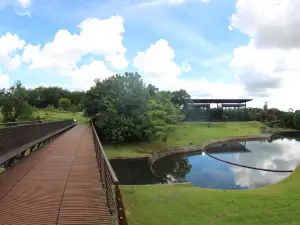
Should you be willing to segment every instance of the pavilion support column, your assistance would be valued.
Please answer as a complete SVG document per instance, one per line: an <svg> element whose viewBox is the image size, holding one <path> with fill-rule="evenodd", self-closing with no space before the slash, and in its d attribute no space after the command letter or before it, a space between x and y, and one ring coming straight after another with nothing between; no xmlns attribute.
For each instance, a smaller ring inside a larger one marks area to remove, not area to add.
<svg viewBox="0 0 300 225"><path fill-rule="evenodd" d="M245 121L248 121L247 111L246 106L246 101L245 104L245 109L244 107L245 113Z"/></svg>
<svg viewBox="0 0 300 225"><path fill-rule="evenodd" d="M223 120L223 101L221 104L221 120Z"/></svg>
<svg viewBox="0 0 300 225"><path fill-rule="evenodd" d="M240 120L239 109L239 102L238 105L238 122Z"/></svg>

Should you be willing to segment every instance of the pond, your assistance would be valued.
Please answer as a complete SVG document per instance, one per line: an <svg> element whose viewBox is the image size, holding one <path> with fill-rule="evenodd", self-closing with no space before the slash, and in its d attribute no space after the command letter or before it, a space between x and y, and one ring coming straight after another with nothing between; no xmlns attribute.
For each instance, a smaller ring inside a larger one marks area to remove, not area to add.
<svg viewBox="0 0 300 225"><path fill-rule="evenodd" d="M153 168L156 173L161 179L153 176L148 167L148 159L125 161L111 161L121 184L132 184L137 185L143 184L174 183L191 182L193 186L201 188L207 188L232 190L258 188L270 185L278 182L291 175L291 172L271 172L255 169L250 169L225 163L217 160L201 152L194 154L184 154L168 156L160 159L154 163ZM213 146L205 151L216 157L234 163L263 169L280 170L294 170L300 160L300 142L291 138L282 138L273 140L265 141L232 142Z"/></svg>

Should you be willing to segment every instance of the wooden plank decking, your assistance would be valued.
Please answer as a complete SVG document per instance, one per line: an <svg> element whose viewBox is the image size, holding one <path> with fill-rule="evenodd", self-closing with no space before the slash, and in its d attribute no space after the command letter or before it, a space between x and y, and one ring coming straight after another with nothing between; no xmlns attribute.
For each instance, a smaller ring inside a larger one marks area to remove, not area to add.
<svg viewBox="0 0 300 225"><path fill-rule="evenodd" d="M46 145L41 149L26 157L18 164L11 167L0 175L0 225L50 225L75 224L82 225L89 224L106 225L111 224L110 217L105 198L100 181L99 174L97 167L91 129L87 126L77 126L68 131Z"/></svg>

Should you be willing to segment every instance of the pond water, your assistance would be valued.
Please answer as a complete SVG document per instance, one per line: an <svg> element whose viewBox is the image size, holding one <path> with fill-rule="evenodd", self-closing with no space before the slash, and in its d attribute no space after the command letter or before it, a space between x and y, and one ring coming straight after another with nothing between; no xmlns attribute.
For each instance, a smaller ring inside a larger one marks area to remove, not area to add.
<svg viewBox="0 0 300 225"><path fill-rule="evenodd" d="M128 159L130 160L122 159L111 159L110 162L115 172L117 177L122 185L140 185L153 184L166 183L165 181L158 178L151 173L149 168L148 165L148 158L143 158L145 159Z"/></svg>
<svg viewBox="0 0 300 225"><path fill-rule="evenodd" d="M270 172L254 169L250 169L225 163L212 158L200 152L199 153L174 155L162 158L156 161L153 166L154 171L163 179L153 176L148 167L148 159L138 160L129 160L131 161L121 160L111 161L113 167L121 184L131 184L136 185L145 184L172 183L191 182L193 186L203 188L225 189L226 190L248 189L262 187L276 183L291 175L291 172ZM300 160L300 142L291 138L283 138L275 140L261 141L233 142L220 145L216 145L206 150L215 157L235 163L258 168L277 170L294 170Z"/></svg>

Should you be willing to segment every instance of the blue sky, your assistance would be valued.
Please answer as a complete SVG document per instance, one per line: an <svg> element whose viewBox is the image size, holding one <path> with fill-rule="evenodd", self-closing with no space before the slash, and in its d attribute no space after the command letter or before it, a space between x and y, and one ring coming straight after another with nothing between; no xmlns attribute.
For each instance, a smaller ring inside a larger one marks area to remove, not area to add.
<svg viewBox="0 0 300 225"><path fill-rule="evenodd" d="M0 4L0 41L0 45L10 46L9 50L0 50L0 87L5 87L20 79L28 88L40 85L57 85L72 89L88 89L95 78L103 78L126 71L139 71L146 82L150 82L163 89L175 89L184 88L194 97L219 97L228 98L249 97L257 99L254 104L259 106L265 101L282 108L293 107L292 102L285 102L283 97L278 100L290 85L283 77L295 76L290 72L295 70L296 65L283 66L279 64L281 55L292 56L283 43L283 38L269 42L264 31L270 28L273 35L282 35L280 29L298 25L299 15L288 12L292 6L296 8L300 5L289 0L289 6L281 0L274 14L274 20L269 22L270 10L277 0L267 0L263 3L257 0L201 0L84 0L2 0ZM285 13L296 19L292 23L288 21L280 27L273 27L280 21L275 14ZM292 47L293 52L298 51L297 36L295 36L295 43ZM84 28L80 28L78 24L85 24ZM56 42L52 41L57 34ZM274 44L269 47L266 43ZM13 42L14 37L19 40Z"/></svg>

